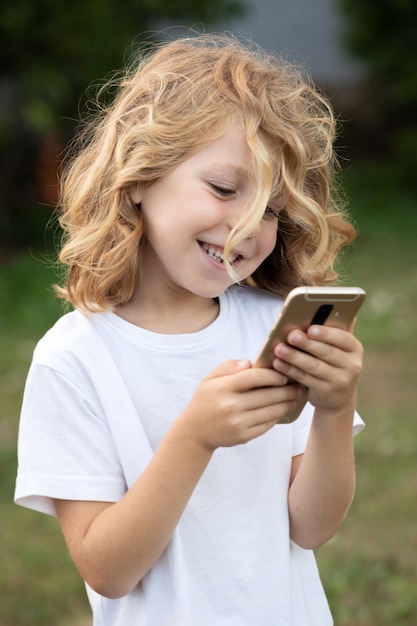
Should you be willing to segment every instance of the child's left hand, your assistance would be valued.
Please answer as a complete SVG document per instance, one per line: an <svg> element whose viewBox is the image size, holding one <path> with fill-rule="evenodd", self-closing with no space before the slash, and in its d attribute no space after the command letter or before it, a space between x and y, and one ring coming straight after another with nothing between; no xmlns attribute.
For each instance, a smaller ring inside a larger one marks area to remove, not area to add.
<svg viewBox="0 0 417 626"><path fill-rule="evenodd" d="M363 350L361 343L353 334L354 323L348 331L326 326L314 325L309 327L307 331L295 330L291 331L287 338L287 343L280 343L275 346L275 353L276 357L273 362L274 368L278 371L307 387L307 397L309 401L315 408L332 412L345 408L350 405L355 406L358 381L362 370Z"/></svg>

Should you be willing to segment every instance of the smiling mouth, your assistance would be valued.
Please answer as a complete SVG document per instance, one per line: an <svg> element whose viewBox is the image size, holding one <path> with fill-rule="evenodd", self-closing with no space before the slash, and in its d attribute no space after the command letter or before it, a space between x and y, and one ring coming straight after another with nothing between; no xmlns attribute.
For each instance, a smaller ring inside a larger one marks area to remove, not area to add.
<svg viewBox="0 0 417 626"><path fill-rule="evenodd" d="M218 263L224 264L225 258L224 253L224 249L213 245L202 242L199 242L200 247L204 250L211 259ZM243 256L240 254L232 251L229 255L228 259L230 264L233 265L243 259Z"/></svg>

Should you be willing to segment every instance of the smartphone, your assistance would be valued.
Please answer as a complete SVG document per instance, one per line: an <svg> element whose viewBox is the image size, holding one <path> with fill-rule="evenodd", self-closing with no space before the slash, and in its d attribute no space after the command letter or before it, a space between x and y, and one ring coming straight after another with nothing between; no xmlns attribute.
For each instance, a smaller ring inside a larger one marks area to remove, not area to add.
<svg viewBox="0 0 417 626"><path fill-rule="evenodd" d="M261 349L254 363L254 367L262 367L271 368L274 355L274 346L281 341L285 342L289 332L294 329L306 330L310 325L317 324L347 329L355 317L366 296L365 290L357 287L306 287L294 288L288 295L279 315ZM295 420L299 415L306 402L306 397L301 397L297 403L296 408L282 419L280 423L289 423ZM290 380L289 384L295 381Z"/></svg>

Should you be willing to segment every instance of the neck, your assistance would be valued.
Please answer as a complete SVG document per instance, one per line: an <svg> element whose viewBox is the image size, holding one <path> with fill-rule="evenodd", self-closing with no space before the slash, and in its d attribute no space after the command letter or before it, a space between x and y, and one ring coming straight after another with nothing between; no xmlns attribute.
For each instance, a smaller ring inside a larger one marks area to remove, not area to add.
<svg viewBox="0 0 417 626"><path fill-rule="evenodd" d="M186 334L200 331L208 326L217 318L219 311L219 303L218 299L205 298L186 293L188 294L174 294L174 298L152 298L139 295L131 302L119 308L116 313L125 320L144 329L163 334Z"/></svg>

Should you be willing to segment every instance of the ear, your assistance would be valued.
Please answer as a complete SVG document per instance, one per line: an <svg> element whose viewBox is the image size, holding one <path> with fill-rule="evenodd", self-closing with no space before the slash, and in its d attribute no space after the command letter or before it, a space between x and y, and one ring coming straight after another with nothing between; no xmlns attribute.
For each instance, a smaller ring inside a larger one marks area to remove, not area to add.
<svg viewBox="0 0 417 626"><path fill-rule="evenodd" d="M142 190L139 185L136 184L129 189L129 196L132 201L135 205L139 205L142 201Z"/></svg>

